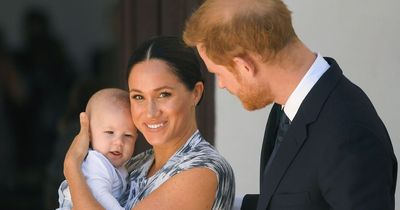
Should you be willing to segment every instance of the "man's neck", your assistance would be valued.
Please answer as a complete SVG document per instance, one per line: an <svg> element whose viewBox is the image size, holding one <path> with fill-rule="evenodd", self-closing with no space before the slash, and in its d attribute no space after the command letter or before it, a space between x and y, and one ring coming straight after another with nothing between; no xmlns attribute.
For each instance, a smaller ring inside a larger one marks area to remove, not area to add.
<svg viewBox="0 0 400 210"><path fill-rule="evenodd" d="M295 40L279 53L276 58L276 62L269 64L273 66L268 67L268 62L265 68L268 69L272 69L269 72L270 75L266 74L265 77L271 76L271 91L274 96L274 102L284 105L301 80L307 72L315 60L317 56L310 50L299 40Z"/></svg>

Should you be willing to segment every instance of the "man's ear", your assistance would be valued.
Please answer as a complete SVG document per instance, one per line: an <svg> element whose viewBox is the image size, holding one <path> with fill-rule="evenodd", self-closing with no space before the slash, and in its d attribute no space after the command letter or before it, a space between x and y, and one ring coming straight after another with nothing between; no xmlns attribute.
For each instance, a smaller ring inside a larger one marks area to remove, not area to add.
<svg viewBox="0 0 400 210"><path fill-rule="evenodd" d="M240 56L236 57L233 58L233 61L238 69L241 71L245 71L242 73L250 73L253 77L256 73L256 65L254 59L249 56L245 55L244 56Z"/></svg>

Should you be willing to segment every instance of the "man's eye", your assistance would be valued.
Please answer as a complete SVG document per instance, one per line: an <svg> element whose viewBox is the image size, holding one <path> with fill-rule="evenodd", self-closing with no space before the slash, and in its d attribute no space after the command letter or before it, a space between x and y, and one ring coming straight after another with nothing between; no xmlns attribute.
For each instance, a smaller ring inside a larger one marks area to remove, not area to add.
<svg viewBox="0 0 400 210"><path fill-rule="evenodd" d="M167 92L161 92L160 94L160 98L168 97L171 96L171 93Z"/></svg>
<svg viewBox="0 0 400 210"><path fill-rule="evenodd" d="M143 96L139 95L135 95L131 96L132 99L137 100L142 100L145 98Z"/></svg>

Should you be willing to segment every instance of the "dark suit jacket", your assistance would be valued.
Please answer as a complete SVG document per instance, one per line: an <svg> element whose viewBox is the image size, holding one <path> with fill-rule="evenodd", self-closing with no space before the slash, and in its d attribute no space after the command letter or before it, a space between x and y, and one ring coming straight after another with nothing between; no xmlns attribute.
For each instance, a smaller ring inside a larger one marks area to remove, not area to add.
<svg viewBox="0 0 400 210"><path fill-rule="evenodd" d="M325 72L303 101L286 134L276 156L268 170L264 172L265 164L268 160L271 153L278 122L277 116L280 106L275 104L272 109L267 123L261 156L260 183L260 195L245 195L241 209L275 210L394 210L394 197L397 174L397 163L389 136L385 127L365 93L345 77L335 60L331 58L325 58L331 66L329 70Z"/></svg>

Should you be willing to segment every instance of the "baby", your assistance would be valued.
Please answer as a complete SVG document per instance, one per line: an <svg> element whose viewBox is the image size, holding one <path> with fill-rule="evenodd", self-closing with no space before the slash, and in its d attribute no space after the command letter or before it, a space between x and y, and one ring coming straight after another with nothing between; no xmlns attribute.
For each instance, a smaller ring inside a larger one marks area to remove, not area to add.
<svg viewBox="0 0 400 210"><path fill-rule="evenodd" d="M91 147L85 160L82 165L82 170L88 184L93 194L100 204L106 209L123 209L124 203L124 196L127 186L126 179L128 175L124 164L132 157L137 136L137 130L132 121L130 111L129 93L123 90L112 88L107 88L97 92L90 98L86 108L86 113L88 116L90 124ZM71 198L67 182L64 180L58 189L60 209L72 209L72 205Z"/></svg>

